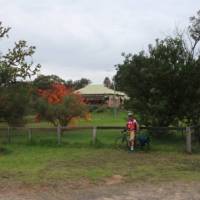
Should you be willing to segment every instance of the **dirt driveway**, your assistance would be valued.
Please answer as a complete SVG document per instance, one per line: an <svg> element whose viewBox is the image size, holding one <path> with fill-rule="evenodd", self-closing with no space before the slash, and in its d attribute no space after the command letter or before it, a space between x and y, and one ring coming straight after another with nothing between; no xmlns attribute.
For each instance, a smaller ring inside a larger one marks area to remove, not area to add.
<svg viewBox="0 0 200 200"><path fill-rule="evenodd" d="M184 182L174 182L172 183L168 182L158 184L145 183L129 184L121 184L123 183L113 185L95 186L79 189L73 188L69 188L66 186L54 186L38 188L14 188L10 187L10 189L2 190L0 192L0 200L162 200L200 200L200 182L192 182L188 183Z"/></svg>
<svg viewBox="0 0 200 200"><path fill-rule="evenodd" d="M135 185L135 184L118 185L107 187L101 187L94 189L96 190L83 191L79 192L74 195L74 199L79 200L200 200L200 183L169 183L155 184L153 185L149 183L147 184L139 184Z"/></svg>

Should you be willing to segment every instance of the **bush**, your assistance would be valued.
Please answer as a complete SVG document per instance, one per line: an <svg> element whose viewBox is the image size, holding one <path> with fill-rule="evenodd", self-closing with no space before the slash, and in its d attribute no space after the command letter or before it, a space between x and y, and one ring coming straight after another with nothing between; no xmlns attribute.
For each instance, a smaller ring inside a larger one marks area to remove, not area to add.
<svg viewBox="0 0 200 200"><path fill-rule="evenodd" d="M0 118L7 122L9 125L16 126L23 126L26 122L26 120L24 118L27 110L29 106L29 88L22 85L14 85L16 86L12 86L5 88L1 88L0 93Z"/></svg>

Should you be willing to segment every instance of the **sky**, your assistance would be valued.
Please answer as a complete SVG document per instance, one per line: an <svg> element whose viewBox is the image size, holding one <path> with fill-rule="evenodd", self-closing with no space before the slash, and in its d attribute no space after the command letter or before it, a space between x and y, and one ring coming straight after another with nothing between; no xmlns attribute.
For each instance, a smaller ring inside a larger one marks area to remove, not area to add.
<svg viewBox="0 0 200 200"><path fill-rule="evenodd" d="M112 78L116 72L115 65L119 64L123 62L122 52L129 53L136 53L147 48L149 43L154 43L156 38L163 38L174 33L175 27L181 29L185 29L189 23L189 17L195 15L200 8L200 0L167 0L163 1L159 0L98 0L28 0L0 0L0 20L6 26L12 27L8 39L0 41L0 50L4 52L7 49L13 47L13 42L21 39L29 41L28 44L36 46L36 52L33 57L34 62L42 65L40 74L55 74L66 80L77 80L81 78L87 78L96 84L101 84L106 76Z"/></svg>

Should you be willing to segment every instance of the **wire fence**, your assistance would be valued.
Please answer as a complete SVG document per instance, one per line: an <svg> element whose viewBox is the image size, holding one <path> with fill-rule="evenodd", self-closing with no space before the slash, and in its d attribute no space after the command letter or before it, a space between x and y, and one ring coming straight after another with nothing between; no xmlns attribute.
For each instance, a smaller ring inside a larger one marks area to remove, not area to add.
<svg viewBox="0 0 200 200"><path fill-rule="evenodd" d="M53 128L36 128L18 127L14 127L0 128L0 139L2 143L7 144L22 144L29 143L33 144L37 143L44 144L46 143L59 145L64 144L70 144L74 146L82 144L83 145L89 145L87 144L96 145L103 144L108 146L112 146L116 137L117 137L124 128L125 127L119 126L91 126L69 127L61 127L60 126ZM166 148L169 152L170 148L175 148L179 147L180 150L186 150L186 152L191 153L200 147L200 126L195 126L191 127L141 127L139 132L148 132L153 139L154 144L155 148Z"/></svg>

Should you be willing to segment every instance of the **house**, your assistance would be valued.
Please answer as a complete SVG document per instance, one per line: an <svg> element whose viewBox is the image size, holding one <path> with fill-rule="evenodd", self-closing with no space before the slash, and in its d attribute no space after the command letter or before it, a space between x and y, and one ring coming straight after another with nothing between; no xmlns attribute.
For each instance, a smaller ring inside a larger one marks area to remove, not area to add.
<svg viewBox="0 0 200 200"><path fill-rule="evenodd" d="M102 85L98 85L90 84L83 88L75 91L77 93L81 94L84 98L86 103L92 105L105 105L109 107L119 107L123 106L124 102L124 100L128 98L126 94L122 92L116 91L112 89L106 87Z"/></svg>

